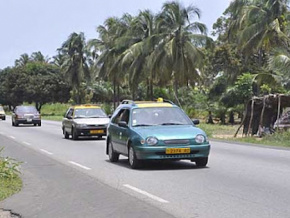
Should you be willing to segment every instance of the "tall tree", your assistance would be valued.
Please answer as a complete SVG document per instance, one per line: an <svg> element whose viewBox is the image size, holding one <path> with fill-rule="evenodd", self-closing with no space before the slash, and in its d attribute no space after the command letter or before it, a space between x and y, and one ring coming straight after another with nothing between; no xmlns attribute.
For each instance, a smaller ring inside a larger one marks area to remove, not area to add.
<svg viewBox="0 0 290 218"><path fill-rule="evenodd" d="M72 87L76 94L76 103L78 104L83 103L84 99L82 95L82 83L86 81L89 83L90 81L90 74L88 65L87 65L85 53L86 43L85 38L83 33L78 34L73 32L66 41L62 45L60 51L65 55L65 59L62 68Z"/></svg>
<svg viewBox="0 0 290 218"><path fill-rule="evenodd" d="M164 4L161 12L157 19L159 33L163 35L163 39L159 43L154 53L153 70L160 72L162 78L168 78L169 75L173 78L176 95L179 85L187 85L189 84L194 85L199 79L199 72L198 68L202 67L203 54L201 47L210 42L210 38L206 36L207 29L205 25L199 22L191 22L191 18L195 17L200 18L200 10L193 6L185 7L175 0Z"/></svg>
<svg viewBox="0 0 290 218"><path fill-rule="evenodd" d="M28 54L26 53L25 53L21 55L20 58L15 60L15 66L18 67L22 67L24 66L31 61L31 60Z"/></svg>

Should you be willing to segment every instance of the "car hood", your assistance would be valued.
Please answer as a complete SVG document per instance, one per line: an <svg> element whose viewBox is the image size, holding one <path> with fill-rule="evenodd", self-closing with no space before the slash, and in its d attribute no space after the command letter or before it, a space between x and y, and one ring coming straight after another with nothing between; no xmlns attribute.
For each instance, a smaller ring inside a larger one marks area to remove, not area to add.
<svg viewBox="0 0 290 218"><path fill-rule="evenodd" d="M81 118L77 119L74 119L74 122L77 124L85 124L92 125L96 124L101 125L105 125L109 123L110 119L108 118Z"/></svg>
<svg viewBox="0 0 290 218"><path fill-rule="evenodd" d="M0 110L0 114L4 114L6 113L2 110Z"/></svg>
<svg viewBox="0 0 290 218"><path fill-rule="evenodd" d="M146 138L150 136L154 136L160 140L179 139L188 139L195 138L197 134L201 134L205 136L206 136L205 132L199 128L196 127L191 125L182 125L178 126L174 125L176 126L160 126L140 127L135 127L134 129L139 135L145 139Z"/></svg>

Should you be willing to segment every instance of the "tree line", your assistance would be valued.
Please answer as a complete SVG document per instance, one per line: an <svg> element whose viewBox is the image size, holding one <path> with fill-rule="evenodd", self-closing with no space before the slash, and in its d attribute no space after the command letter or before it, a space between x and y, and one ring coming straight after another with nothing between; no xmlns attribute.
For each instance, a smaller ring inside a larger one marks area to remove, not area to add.
<svg viewBox="0 0 290 218"><path fill-rule="evenodd" d="M253 96L258 96L271 93L287 93L290 89L289 53L290 19L287 0L233 0L213 26L213 38L209 36L206 25L198 21L202 12L193 5L185 6L178 1L165 2L158 13L154 13L149 10L140 11L138 15L134 16L127 13L120 17L109 17L96 30L98 38L86 40L84 33L72 33L64 43L57 50L57 54L51 58L44 57L40 52L22 55L15 62L15 66L0 71L0 103L13 106L26 101L35 103L40 110L42 104L50 102L70 102L78 104L88 102L102 102L113 103L115 108L118 102L125 98L145 100L150 100L160 97L168 98L181 106L191 116L197 115L198 111L217 117L225 124L227 116L229 122L233 122L234 113L241 115L247 101Z"/></svg>

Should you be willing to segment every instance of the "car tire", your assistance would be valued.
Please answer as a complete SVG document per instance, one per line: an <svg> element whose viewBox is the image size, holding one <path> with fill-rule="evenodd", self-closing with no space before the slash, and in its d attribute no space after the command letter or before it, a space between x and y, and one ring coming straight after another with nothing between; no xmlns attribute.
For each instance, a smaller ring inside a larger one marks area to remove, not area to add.
<svg viewBox="0 0 290 218"><path fill-rule="evenodd" d="M74 128L72 128L72 138L73 140L77 140L78 138L78 136Z"/></svg>
<svg viewBox="0 0 290 218"><path fill-rule="evenodd" d="M12 126L16 126L15 125L13 121L12 119Z"/></svg>
<svg viewBox="0 0 290 218"><path fill-rule="evenodd" d="M16 120L14 123L14 126L19 126L18 122Z"/></svg>
<svg viewBox="0 0 290 218"><path fill-rule="evenodd" d="M117 162L119 159L119 155L118 153L114 151L112 142L110 140L108 146L108 150L109 160L112 162Z"/></svg>
<svg viewBox="0 0 290 218"><path fill-rule="evenodd" d="M63 134L65 139L69 139L69 135L65 130L63 127Z"/></svg>
<svg viewBox="0 0 290 218"><path fill-rule="evenodd" d="M6 120L6 117L4 117L3 120Z"/></svg>
<svg viewBox="0 0 290 218"><path fill-rule="evenodd" d="M140 168L141 164L141 161L137 159L135 151L133 147L131 145L128 150L128 160L130 165L132 169L136 169Z"/></svg>
<svg viewBox="0 0 290 218"><path fill-rule="evenodd" d="M203 157L205 158L199 158L195 160L196 166L199 167L205 167L207 165L208 161L208 157Z"/></svg>
<svg viewBox="0 0 290 218"><path fill-rule="evenodd" d="M41 126L41 122L37 124L39 125L37 126Z"/></svg>
<svg viewBox="0 0 290 218"><path fill-rule="evenodd" d="M34 126L38 125L36 124L35 122Z"/></svg>

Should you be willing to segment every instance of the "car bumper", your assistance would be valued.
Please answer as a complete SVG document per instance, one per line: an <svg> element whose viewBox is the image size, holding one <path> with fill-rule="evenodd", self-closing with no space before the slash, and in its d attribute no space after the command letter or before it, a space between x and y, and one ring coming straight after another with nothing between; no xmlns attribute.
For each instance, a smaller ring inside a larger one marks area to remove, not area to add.
<svg viewBox="0 0 290 218"><path fill-rule="evenodd" d="M135 151L137 158L137 159L146 160L161 160L180 159L186 159L193 160L197 158L203 157L207 157L209 156L210 148L210 144L206 144L204 145L198 145L173 147L157 146L135 146ZM167 154L166 153L166 148L190 148L190 153Z"/></svg>
<svg viewBox="0 0 290 218"><path fill-rule="evenodd" d="M80 136L106 136L107 132L107 128L80 128L82 129L78 128L76 130L77 135Z"/></svg>
<svg viewBox="0 0 290 218"><path fill-rule="evenodd" d="M41 123L41 119L30 119L32 120L28 119L17 119L14 121L18 123L16 124L40 124Z"/></svg>

